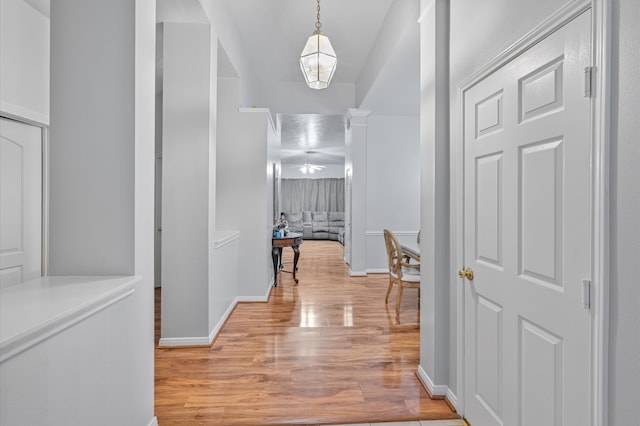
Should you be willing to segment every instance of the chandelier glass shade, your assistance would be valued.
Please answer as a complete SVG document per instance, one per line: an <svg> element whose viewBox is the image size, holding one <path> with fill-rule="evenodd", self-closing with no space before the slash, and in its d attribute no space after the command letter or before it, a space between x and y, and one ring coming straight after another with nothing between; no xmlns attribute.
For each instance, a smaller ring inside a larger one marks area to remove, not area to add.
<svg viewBox="0 0 640 426"><path fill-rule="evenodd" d="M318 0L316 29L308 39L302 52L300 58L300 66L308 87L315 89L323 89L328 87L335 71L337 63L337 58L334 50L328 38L322 34L320 19L320 7L319 0Z"/></svg>

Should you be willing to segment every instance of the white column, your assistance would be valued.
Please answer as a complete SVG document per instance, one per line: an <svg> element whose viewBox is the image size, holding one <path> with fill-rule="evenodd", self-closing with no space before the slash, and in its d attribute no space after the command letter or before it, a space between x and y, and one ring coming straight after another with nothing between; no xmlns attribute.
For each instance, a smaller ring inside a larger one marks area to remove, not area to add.
<svg viewBox="0 0 640 426"><path fill-rule="evenodd" d="M57 338L67 337L60 352L47 351L46 373L29 382L38 384L38 391L28 399L43 398L37 405L43 409L30 411L34 416L45 418L32 424L68 424L67 412L59 408L76 404L72 417L79 423L90 423L97 418L107 424L153 424L153 166L155 43L156 0L88 0L80 1L57 0L51 3L50 22L51 81L50 112L50 275L136 275L135 292L113 308L117 319L100 325L100 314L89 317L79 326L59 334ZM113 343L102 350L88 342L92 339ZM85 386L88 370L97 378ZM68 334L77 332L90 337L70 338ZM100 353L95 357L85 355L96 350ZM42 345L54 344L54 339L48 339Z"/></svg>
<svg viewBox="0 0 640 426"><path fill-rule="evenodd" d="M162 192L162 298L161 345L172 346L209 343L208 293L209 289L209 246L210 118L210 24L182 23L164 23L163 35Z"/></svg>
<svg viewBox="0 0 640 426"><path fill-rule="evenodd" d="M421 110L420 114L421 166L421 250L422 254L421 281L421 333L420 374L433 394L445 395L449 385L455 389L455 380L451 380L450 373L455 375L455 368L450 368L449 362L455 363L455 352L450 352L449 332L450 328L450 292L453 287L449 250L450 229L449 170L449 90L448 37L449 7L448 0L433 0L425 3L420 20L421 32Z"/></svg>
<svg viewBox="0 0 640 426"><path fill-rule="evenodd" d="M350 196L345 203L347 212L346 225L349 229L345 229L345 245L350 257L349 272L350 276L361 276L366 275L366 211L367 199L366 195L367 155L367 122L370 111L354 109L348 109L345 118L346 122L345 141L345 170L350 172L351 176L346 178L351 180L349 192Z"/></svg>

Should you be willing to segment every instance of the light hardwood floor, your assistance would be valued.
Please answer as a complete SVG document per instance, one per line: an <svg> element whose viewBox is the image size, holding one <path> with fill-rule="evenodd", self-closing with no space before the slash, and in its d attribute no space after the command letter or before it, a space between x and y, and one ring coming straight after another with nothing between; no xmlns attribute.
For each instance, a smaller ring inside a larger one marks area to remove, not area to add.
<svg viewBox="0 0 640 426"><path fill-rule="evenodd" d="M215 425L334 424L392 422L459 418L444 400L431 400L415 375L419 360L419 315L417 289L405 289L399 324L395 318L395 289L386 307L384 299L389 277L385 274L371 274L367 277L349 277L343 261L343 246L333 241L306 241L300 246L299 285L295 286L291 274L280 273L279 286L273 289L268 303L239 303L211 347L170 349L155 348L155 413L161 426L176 424L186 425L207 424ZM285 261L291 262L292 250L285 249ZM160 294L158 290L155 304L158 310ZM156 343L160 323L156 318ZM289 262L284 269L292 268Z"/></svg>

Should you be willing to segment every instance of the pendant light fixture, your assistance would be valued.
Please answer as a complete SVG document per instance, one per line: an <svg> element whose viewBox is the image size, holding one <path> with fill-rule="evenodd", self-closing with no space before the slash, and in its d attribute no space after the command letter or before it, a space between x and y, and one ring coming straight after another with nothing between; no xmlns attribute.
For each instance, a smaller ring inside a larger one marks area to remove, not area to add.
<svg viewBox="0 0 640 426"><path fill-rule="evenodd" d="M314 154L317 152L311 151L306 151L306 155L307 154L305 163L301 166L299 170L304 174L308 174L306 173L312 174L316 171L318 171L322 170L326 167L324 166L312 164L309 160L309 156L310 154Z"/></svg>
<svg viewBox="0 0 640 426"><path fill-rule="evenodd" d="M313 89L323 89L328 87L335 71L337 62L337 57L328 38L322 34L320 19L320 0L317 0L317 16L316 29L308 39L300 57L300 66L308 86Z"/></svg>
<svg viewBox="0 0 640 426"><path fill-rule="evenodd" d="M308 162L305 162L301 168L300 166L300 171L304 174L308 173L312 174L316 171L322 170L326 167L312 164Z"/></svg>

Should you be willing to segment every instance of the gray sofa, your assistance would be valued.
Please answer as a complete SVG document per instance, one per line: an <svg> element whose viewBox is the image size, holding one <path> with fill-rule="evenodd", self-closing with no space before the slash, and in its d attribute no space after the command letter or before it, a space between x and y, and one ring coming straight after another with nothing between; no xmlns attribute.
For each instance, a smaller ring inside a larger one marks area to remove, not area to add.
<svg viewBox="0 0 640 426"><path fill-rule="evenodd" d="M336 240L344 245L344 212L335 212L303 211L301 212L284 212L288 225L290 231L303 233L303 239L313 239Z"/></svg>

